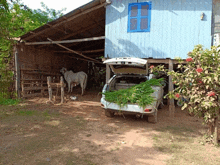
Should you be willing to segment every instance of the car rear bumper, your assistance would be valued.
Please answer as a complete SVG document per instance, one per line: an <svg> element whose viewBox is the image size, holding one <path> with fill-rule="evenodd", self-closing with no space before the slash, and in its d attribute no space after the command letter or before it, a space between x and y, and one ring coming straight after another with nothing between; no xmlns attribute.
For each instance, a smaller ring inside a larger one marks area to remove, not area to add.
<svg viewBox="0 0 220 165"><path fill-rule="evenodd" d="M101 98L101 104L102 108L106 109L110 109L116 111L121 111L131 113L138 113L142 114L151 115L151 114L153 115L156 111L157 101L153 102L151 105L147 106L144 108L141 107L135 104L128 104L125 106L121 107L115 103L112 103L107 101L103 98ZM150 110L149 112L145 112L146 109Z"/></svg>

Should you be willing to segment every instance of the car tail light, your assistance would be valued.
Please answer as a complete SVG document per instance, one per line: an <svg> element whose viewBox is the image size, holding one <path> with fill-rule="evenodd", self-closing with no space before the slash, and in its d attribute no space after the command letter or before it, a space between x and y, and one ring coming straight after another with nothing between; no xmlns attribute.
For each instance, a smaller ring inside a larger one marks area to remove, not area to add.
<svg viewBox="0 0 220 165"><path fill-rule="evenodd" d="M147 112L151 112L151 109L146 109L143 111Z"/></svg>

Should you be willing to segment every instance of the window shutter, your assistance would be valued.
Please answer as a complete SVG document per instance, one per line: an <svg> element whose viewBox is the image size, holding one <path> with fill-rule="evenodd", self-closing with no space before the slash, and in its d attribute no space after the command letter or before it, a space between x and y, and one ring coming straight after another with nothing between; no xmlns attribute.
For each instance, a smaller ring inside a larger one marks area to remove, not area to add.
<svg viewBox="0 0 220 165"><path fill-rule="evenodd" d="M128 31L133 31L137 30L138 26L138 5L130 5L129 8L129 18L128 22L129 26L128 27Z"/></svg>
<svg viewBox="0 0 220 165"><path fill-rule="evenodd" d="M151 10L150 12L151 8L150 6L151 4L149 3L145 3L141 5L141 11L140 26L140 30L149 31L150 31L150 22Z"/></svg>
<svg viewBox="0 0 220 165"><path fill-rule="evenodd" d="M133 3L129 4L128 11L129 9L128 20L128 32L150 32L151 13L151 2L145 2L141 3Z"/></svg>
<svg viewBox="0 0 220 165"><path fill-rule="evenodd" d="M130 17L137 17L138 15L138 6L136 4L135 6L131 6L131 13Z"/></svg>
<svg viewBox="0 0 220 165"><path fill-rule="evenodd" d="M145 5L141 5L141 16L148 16L149 8L149 4L143 4Z"/></svg>

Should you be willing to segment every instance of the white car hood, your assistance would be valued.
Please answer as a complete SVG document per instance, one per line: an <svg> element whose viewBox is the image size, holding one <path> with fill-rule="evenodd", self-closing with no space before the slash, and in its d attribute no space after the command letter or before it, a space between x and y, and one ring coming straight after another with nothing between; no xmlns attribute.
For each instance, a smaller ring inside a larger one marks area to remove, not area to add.
<svg viewBox="0 0 220 165"><path fill-rule="evenodd" d="M147 64L147 60L142 59L138 58L130 57L123 57L119 58L115 58L109 59L105 61L104 60L104 64L108 64L111 68L115 75L116 74L138 74L147 75L148 73Z"/></svg>

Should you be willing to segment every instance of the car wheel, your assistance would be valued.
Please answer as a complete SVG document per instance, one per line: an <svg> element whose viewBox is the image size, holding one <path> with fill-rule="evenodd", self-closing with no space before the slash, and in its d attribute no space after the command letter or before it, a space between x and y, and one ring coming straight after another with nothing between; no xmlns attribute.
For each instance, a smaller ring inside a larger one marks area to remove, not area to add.
<svg viewBox="0 0 220 165"><path fill-rule="evenodd" d="M158 109L162 109L164 106L163 102L161 102L158 107Z"/></svg>
<svg viewBox="0 0 220 165"><path fill-rule="evenodd" d="M157 112L152 116L148 116L148 122L151 123L157 123Z"/></svg>
<svg viewBox="0 0 220 165"><path fill-rule="evenodd" d="M105 109L105 115L108 117L113 117L114 116L114 112L110 111L112 110Z"/></svg>

